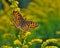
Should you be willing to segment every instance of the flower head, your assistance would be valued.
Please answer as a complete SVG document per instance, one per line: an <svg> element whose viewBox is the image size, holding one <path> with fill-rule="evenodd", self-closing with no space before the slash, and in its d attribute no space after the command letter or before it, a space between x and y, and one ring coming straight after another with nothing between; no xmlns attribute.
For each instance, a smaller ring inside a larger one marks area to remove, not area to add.
<svg viewBox="0 0 60 48"><path fill-rule="evenodd" d="M24 45L23 48L28 48L28 45Z"/></svg>
<svg viewBox="0 0 60 48"><path fill-rule="evenodd" d="M15 45L22 45L22 44L17 38L14 42Z"/></svg>
<svg viewBox="0 0 60 48"><path fill-rule="evenodd" d="M27 36L31 35L31 32L26 32L25 36L27 37Z"/></svg>
<svg viewBox="0 0 60 48"><path fill-rule="evenodd" d="M59 48L56 46L47 46L44 48Z"/></svg>

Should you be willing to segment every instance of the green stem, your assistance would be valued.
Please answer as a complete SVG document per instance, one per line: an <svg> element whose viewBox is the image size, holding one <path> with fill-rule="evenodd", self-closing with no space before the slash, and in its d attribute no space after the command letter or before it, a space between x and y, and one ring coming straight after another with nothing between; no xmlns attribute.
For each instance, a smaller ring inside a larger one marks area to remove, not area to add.
<svg viewBox="0 0 60 48"><path fill-rule="evenodd" d="M23 47L26 43L26 37L25 37L24 38L22 48L23 48ZM25 34L24 32L24 37L25 35Z"/></svg>

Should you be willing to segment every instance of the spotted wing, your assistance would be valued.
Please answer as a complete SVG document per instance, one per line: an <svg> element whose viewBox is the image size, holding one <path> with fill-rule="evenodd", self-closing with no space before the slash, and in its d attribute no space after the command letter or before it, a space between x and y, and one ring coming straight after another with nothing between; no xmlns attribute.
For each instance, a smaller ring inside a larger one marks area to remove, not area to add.
<svg viewBox="0 0 60 48"><path fill-rule="evenodd" d="M23 21L24 20L21 14L17 11L13 11L14 17L14 23L16 27L19 27L20 25Z"/></svg>
<svg viewBox="0 0 60 48"><path fill-rule="evenodd" d="M33 28L34 28L38 27L38 23L37 25L36 23L31 21L27 21L25 25L21 27L24 31L29 30Z"/></svg>

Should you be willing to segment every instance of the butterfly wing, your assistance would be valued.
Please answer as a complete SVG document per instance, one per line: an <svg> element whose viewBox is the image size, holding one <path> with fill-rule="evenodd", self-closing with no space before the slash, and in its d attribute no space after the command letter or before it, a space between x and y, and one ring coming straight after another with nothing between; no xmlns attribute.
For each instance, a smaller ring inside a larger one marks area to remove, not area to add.
<svg viewBox="0 0 60 48"><path fill-rule="evenodd" d="M31 29L34 28L38 27L38 24L35 23L31 21L26 21L26 24L20 28L22 28L22 30L26 31Z"/></svg>
<svg viewBox="0 0 60 48"><path fill-rule="evenodd" d="M14 23L17 28L19 28L21 23L21 21L22 23L24 19L23 18L21 14L20 15L18 11L13 11L14 17Z"/></svg>
<svg viewBox="0 0 60 48"><path fill-rule="evenodd" d="M38 23L37 25L36 23L31 21L27 21L27 23L30 29L33 28L38 27Z"/></svg>

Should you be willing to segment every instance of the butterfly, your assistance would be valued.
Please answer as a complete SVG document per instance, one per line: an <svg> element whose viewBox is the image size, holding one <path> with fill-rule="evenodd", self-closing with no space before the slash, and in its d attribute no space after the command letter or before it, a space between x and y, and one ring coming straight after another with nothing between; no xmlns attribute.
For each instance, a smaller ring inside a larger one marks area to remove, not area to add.
<svg viewBox="0 0 60 48"><path fill-rule="evenodd" d="M14 22L15 26L21 30L26 31L31 29L34 28L38 27L38 23L37 25L36 23L32 21L28 21L22 17L22 15L17 11L13 11L14 18Z"/></svg>

